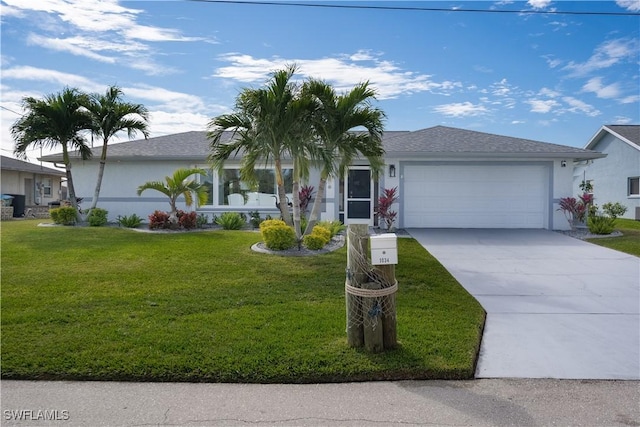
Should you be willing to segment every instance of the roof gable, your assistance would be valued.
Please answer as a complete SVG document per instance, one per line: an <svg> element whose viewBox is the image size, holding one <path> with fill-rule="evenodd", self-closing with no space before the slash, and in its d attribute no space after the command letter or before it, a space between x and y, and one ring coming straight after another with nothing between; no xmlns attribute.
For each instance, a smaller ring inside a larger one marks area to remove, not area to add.
<svg viewBox="0 0 640 427"><path fill-rule="evenodd" d="M597 145L607 134L611 134L619 140L627 144L631 147L639 151L640 151L640 125L603 125L585 146L585 149L594 149Z"/></svg>

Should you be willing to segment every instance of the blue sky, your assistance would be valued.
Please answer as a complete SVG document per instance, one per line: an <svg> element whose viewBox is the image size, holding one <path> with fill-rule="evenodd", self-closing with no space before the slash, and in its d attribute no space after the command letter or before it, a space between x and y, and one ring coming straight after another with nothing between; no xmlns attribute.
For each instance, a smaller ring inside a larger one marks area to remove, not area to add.
<svg viewBox="0 0 640 427"><path fill-rule="evenodd" d="M640 124L640 0L596 1L429 1L407 2L358 1L354 2L298 1L308 6L179 1L18 0L1 0L1 38L0 132L2 154L11 157L14 145L8 130L21 112L21 99L25 96L41 97L69 86L89 92L104 92L108 85L119 84L127 100L145 104L151 112L151 136L203 129L213 116L231 111L237 94L245 87L257 87L267 80L270 72L295 62L300 66L299 78L322 78L342 91L368 79L379 94L375 105L387 113L387 130L416 130L437 125L443 125L581 147L605 124ZM521 12L599 12L635 14L624 16ZM355 8L316 8L310 4L359 6ZM462 10L517 11L521 13L467 12ZM30 161L36 161L40 150L28 152ZM380 9L389 6L413 10Z"/></svg>

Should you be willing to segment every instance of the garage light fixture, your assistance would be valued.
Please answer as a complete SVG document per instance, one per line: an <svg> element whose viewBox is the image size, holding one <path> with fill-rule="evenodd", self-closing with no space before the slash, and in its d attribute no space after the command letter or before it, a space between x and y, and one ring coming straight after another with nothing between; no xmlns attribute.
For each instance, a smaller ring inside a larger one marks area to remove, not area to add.
<svg viewBox="0 0 640 427"><path fill-rule="evenodd" d="M562 160L561 163L561 167L566 167L567 165L567 164L566 160Z"/></svg>
<svg viewBox="0 0 640 427"><path fill-rule="evenodd" d="M395 165L391 164L390 166L389 164L389 177L396 177L396 169Z"/></svg>

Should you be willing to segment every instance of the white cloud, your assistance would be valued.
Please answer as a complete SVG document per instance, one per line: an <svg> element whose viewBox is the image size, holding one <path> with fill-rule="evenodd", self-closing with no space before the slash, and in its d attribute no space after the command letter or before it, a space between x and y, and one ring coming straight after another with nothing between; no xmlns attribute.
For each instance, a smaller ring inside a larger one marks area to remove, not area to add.
<svg viewBox="0 0 640 427"><path fill-rule="evenodd" d="M638 0L616 0L616 4L621 7L633 12L635 12L640 11L640 1Z"/></svg>
<svg viewBox="0 0 640 427"><path fill-rule="evenodd" d="M467 101L468 102L447 104L436 106L434 109L435 112L451 117L463 117L484 115L488 112L487 108L482 105L477 105Z"/></svg>
<svg viewBox="0 0 640 427"><path fill-rule="evenodd" d="M599 115L602 113L594 107L584 102L573 97L568 97L569 96L561 98L570 106L565 110L574 113L581 113L585 114L590 117L594 117Z"/></svg>
<svg viewBox="0 0 640 427"><path fill-rule="evenodd" d="M624 61L637 61L640 50L640 40L633 38L618 39L612 40L603 43L597 47L591 57L586 61L582 63L577 63L572 61L562 69L570 71L575 76L582 76L598 70L608 68Z"/></svg>
<svg viewBox="0 0 640 427"><path fill-rule="evenodd" d="M531 99L531 100L524 101L531 106L531 112L538 113L548 113L554 108L560 105L557 101L553 100L554 99L549 100Z"/></svg>
<svg viewBox="0 0 640 427"><path fill-rule="evenodd" d="M285 65L296 63L299 67L298 75L302 78L309 77L323 79L333 84L337 91L348 90L358 83L369 81L376 90L379 99L393 98L401 94L408 94L426 91L446 95L462 88L461 82L447 81L437 82L433 81L430 75L416 73L402 70L392 62L380 59L380 54L374 55L369 52L359 51L353 55L341 55L335 58L305 59L287 59L275 57L269 59L261 58L255 58L249 55L237 53L231 53L220 55L217 59L231 64L216 69L213 77L235 80L244 83L251 83L260 84L266 81L275 70L282 69Z"/></svg>
<svg viewBox="0 0 640 427"><path fill-rule="evenodd" d="M61 72L55 70L38 68L29 66L17 66L2 70L2 76L3 80L11 79L18 80L40 81L52 83L61 86L75 87L84 91L91 92L99 92L104 90L104 86L96 83L85 77L73 74Z"/></svg>
<svg viewBox="0 0 640 427"><path fill-rule="evenodd" d="M620 99L618 101L622 104L627 104L640 102L640 95L636 94L635 95L631 95Z"/></svg>
<svg viewBox="0 0 640 427"><path fill-rule="evenodd" d="M551 98L555 98L561 95L560 94L560 93L551 89L549 89L545 87L546 88L542 88L539 92L539 95Z"/></svg>
<svg viewBox="0 0 640 427"><path fill-rule="evenodd" d="M527 4L534 9L543 9L549 6L552 2L551 0L527 0Z"/></svg>
<svg viewBox="0 0 640 427"><path fill-rule="evenodd" d="M149 117L151 136L153 137L197 130L206 130L206 125L212 118L202 113L173 111L151 110Z"/></svg>
<svg viewBox="0 0 640 427"><path fill-rule="evenodd" d="M603 86L601 77L594 77L589 80L582 88L583 92L591 92L595 93L598 98L602 98L609 99L618 97L620 94L620 89L618 83L614 83L606 86Z"/></svg>

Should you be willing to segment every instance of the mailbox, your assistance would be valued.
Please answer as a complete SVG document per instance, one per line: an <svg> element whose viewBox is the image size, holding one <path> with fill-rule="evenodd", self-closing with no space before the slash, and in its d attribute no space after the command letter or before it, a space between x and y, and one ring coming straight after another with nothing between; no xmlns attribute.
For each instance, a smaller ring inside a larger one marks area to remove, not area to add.
<svg viewBox="0 0 640 427"><path fill-rule="evenodd" d="M370 237L371 259L372 265L385 265L396 264L398 263L397 244L397 236L393 233L384 233L386 234L375 235Z"/></svg>

